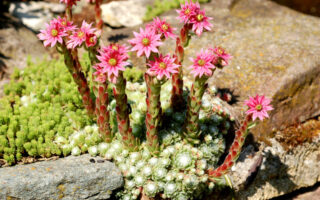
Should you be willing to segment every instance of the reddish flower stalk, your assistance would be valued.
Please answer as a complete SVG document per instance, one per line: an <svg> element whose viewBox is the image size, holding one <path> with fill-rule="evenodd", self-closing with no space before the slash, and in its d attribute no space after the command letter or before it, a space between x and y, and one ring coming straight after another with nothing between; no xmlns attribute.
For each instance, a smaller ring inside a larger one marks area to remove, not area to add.
<svg viewBox="0 0 320 200"><path fill-rule="evenodd" d="M196 58L190 60L194 62L190 68L192 69L191 73L195 76L195 80L193 84L188 98L187 109L187 114L184 126L184 130L183 135L186 141L192 144L199 144L200 142L199 137L201 133L199 127L199 112L201 107L203 94L208 86L206 82L213 74L216 68L212 63L213 60L215 60L215 56L207 51L202 51L198 53Z"/></svg>
<svg viewBox="0 0 320 200"><path fill-rule="evenodd" d="M118 126L118 130L122 137L122 141L127 148L131 151L137 151L139 147L139 141L132 133L132 128L130 127L129 114L129 110L128 106L127 95L125 94L126 82L126 81L123 76L123 72L119 71L116 79L115 86L113 89L113 93L116 100L116 109Z"/></svg>
<svg viewBox="0 0 320 200"><path fill-rule="evenodd" d="M92 117L94 116L95 105L90 95L90 91L88 83L86 78L84 74L81 70L81 66L77 55L77 50L68 50L64 43L63 45L61 45L64 56L64 59L65 63L75 82L77 84L79 93L81 94L83 103L87 111L89 116Z"/></svg>
<svg viewBox="0 0 320 200"><path fill-rule="evenodd" d="M212 169L212 168L208 170L208 174L211 180L214 181L223 175L227 173L229 169L233 166L237 159L240 153L246 137L248 134L248 127L254 122L256 118L258 118L262 121L264 119L269 117L267 111L273 110L272 106L270 104L270 100L266 98L263 96L258 96L254 97L250 97L250 99L244 102L249 107L249 109L246 113L247 115L244 121L239 129L235 134L235 137L233 142L230 148L229 153L225 159L222 165L220 166L216 169Z"/></svg>
<svg viewBox="0 0 320 200"><path fill-rule="evenodd" d="M101 13L102 11L100 5L101 7L102 1L103 0L96 0L95 3L95 11L96 25L97 29L102 31L103 23L103 21L101 17Z"/></svg>
<svg viewBox="0 0 320 200"><path fill-rule="evenodd" d="M248 126L252 120L252 115L247 115L244 121L238 131L236 131L235 137L233 142L229 150L229 153L225 159L222 165L215 169L210 168L209 170L208 168L208 174L211 180L213 181L218 178L227 173L229 169L233 166L238 157L240 153L246 137L248 133L247 128L248 130Z"/></svg>
<svg viewBox="0 0 320 200"><path fill-rule="evenodd" d="M175 60L175 64L180 65L179 69L179 73L175 74L172 75L172 81L171 102L171 107L176 111L180 111L184 108L185 102L183 98L183 73L182 66L181 64L184 58L184 47L188 44L190 37L188 34L189 30L189 25L185 24L181 30L180 33L180 37L176 39Z"/></svg>
<svg viewBox="0 0 320 200"><path fill-rule="evenodd" d="M111 130L110 125L110 115L108 109L109 100L108 98L108 94L107 87L108 89L108 84L105 80L103 83L99 83L95 84L94 89L94 90L96 97L96 107L95 111L97 118L97 122L99 129L99 131L101 135L107 143L111 142L114 136Z"/></svg>
<svg viewBox="0 0 320 200"><path fill-rule="evenodd" d="M157 155L159 152L159 148L158 133L157 129L159 125L162 111L161 106L160 98L161 84L157 78L145 73L145 79L147 87L147 95L146 102L147 106L146 121L145 119L146 127L147 147L148 147L151 153Z"/></svg>

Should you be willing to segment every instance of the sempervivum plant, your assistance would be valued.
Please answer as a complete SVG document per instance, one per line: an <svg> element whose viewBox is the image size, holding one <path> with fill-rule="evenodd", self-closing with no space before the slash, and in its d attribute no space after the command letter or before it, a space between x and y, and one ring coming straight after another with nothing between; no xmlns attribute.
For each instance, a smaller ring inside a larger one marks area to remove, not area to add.
<svg viewBox="0 0 320 200"><path fill-rule="evenodd" d="M134 38L128 41L133 48L118 44L100 46L101 22L99 5L101 1L96 1L97 20L96 27L84 21L80 28L72 24L72 8L78 0L60 0L66 4L66 17L53 19L38 36L46 47L55 47L63 56L66 68L53 66L52 69L36 68L27 69L16 77L17 83L12 83L5 99L0 102L0 155L10 164L22 160L25 155L36 157L49 157L53 155L78 155L88 152L93 156L99 155L116 163L125 178L124 188L116 196L121 199L159 198L166 199L198 199L214 189L216 185L225 184L226 175L237 159L249 129L253 126L257 119L262 120L268 116L268 111L272 110L269 99L262 96L251 97L245 104L249 107L244 121L235 134L235 138L222 165L218 165L218 161L225 150L224 136L230 128L232 117L227 109L223 108L213 89L208 87L208 81L214 74L215 70L221 70L229 64L231 56L221 47L205 47L190 59L193 64L188 68L194 79L185 79L184 75L189 71L184 68L184 50L193 36L200 37L203 33L212 29L211 18L207 16L198 3L186 1L178 11L180 21L184 24L177 35L176 30L167 21L157 18L145 27L134 33ZM128 51L136 52L138 57L143 57L146 61L146 66L143 72L137 73L131 67ZM165 40L172 40L176 46L173 54L164 54L160 48ZM78 51L83 46L91 59L85 64L79 60ZM133 80L144 79L145 83L131 83L128 77ZM183 90L183 86L187 86L189 93Z"/></svg>

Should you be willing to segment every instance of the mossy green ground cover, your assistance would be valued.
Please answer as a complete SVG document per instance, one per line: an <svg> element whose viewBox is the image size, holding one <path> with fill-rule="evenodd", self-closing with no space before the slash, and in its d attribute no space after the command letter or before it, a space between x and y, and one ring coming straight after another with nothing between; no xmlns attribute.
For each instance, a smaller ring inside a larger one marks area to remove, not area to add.
<svg viewBox="0 0 320 200"><path fill-rule="evenodd" d="M144 18L145 21L149 21L153 19L154 17L158 16L167 11L180 7L180 4L185 2L185 0L155 0L153 5L147 7L147 11ZM205 3L211 1L209 0L197 0L200 3ZM194 2L196 2L196 0L192 0Z"/></svg>
<svg viewBox="0 0 320 200"><path fill-rule="evenodd" d="M161 154L157 157L153 157L142 142L139 152L130 153L122 146L119 134L111 144L105 143L99 133L94 120L88 117L75 84L62 59L56 60L46 60L34 63L28 61L28 67L21 71L15 70L11 77L11 81L4 89L5 96L0 99L0 159L4 159L9 166L21 161L24 157L45 158L56 156L78 155L88 152L94 156L98 154L115 162L122 172L125 178L125 187L117 196L122 199L134 199L139 195L140 187L144 186L144 192L151 197L162 192L166 197L174 199L188 199L197 198L214 188L214 184L207 184L208 177L205 171L210 167L216 167L219 159L225 148L223 135L231 127L228 118L213 113L212 108L214 104L222 106L217 100L211 99L209 94L204 95L202 108L200 112L200 126L202 133L202 143L194 147L183 142L180 134L185 117L185 112L173 112L170 106L170 94L172 86L170 80L161 87L161 105L163 110L162 125L159 132ZM132 68L126 68L125 77L128 81L126 91L131 109L130 120L134 135L143 139L145 135L145 121L146 104L145 100L146 86L142 81L142 71ZM109 108L111 116L111 124L113 131L117 132L115 101L112 96L110 83L110 103ZM87 77L91 77L89 56L85 55L81 62ZM185 85L190 88L191 82L186 80ZM184 95L187 99L187 89ZM90 86L94 84L89 80Z"/></svg>

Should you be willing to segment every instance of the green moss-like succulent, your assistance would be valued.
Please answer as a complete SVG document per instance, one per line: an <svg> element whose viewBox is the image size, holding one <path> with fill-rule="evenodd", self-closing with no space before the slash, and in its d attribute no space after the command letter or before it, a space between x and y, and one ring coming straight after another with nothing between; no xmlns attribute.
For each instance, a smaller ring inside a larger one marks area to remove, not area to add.
<svg viewBox="0 0 320 200"><path fill-rule="evenodd" d="M172 9L177 8L181 5L180 4L185 2L185 0L155 0L153 5L147 7L147 11L145 15L144 20L147 21L151 20L155 17L158 16L163 13ZM205 3L211 1L209 0L191 0L194 2L198 1L200 3Z"/></svg>

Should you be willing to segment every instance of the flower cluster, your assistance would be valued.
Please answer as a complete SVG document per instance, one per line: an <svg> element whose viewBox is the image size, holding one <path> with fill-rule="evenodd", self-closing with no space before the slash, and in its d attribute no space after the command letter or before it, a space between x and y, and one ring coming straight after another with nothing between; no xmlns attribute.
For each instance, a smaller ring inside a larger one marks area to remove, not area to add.
<svg viewBox="0 0 320 200"><path fill-rule="evenodd" d="M162 198L178 199L184 197L198 197L197 191L202 192L203 188L213 188L228 171L235 162L240 152L249 128L254 123L256 118L263 119L270 116L266 113L271 110L270 101L263 96L257 96L245 102L249 108L242 126L236 132L234 141L224 162L221 166L216 166L224 147L222 135L229 131L231 125L225 118L231 120L232 116L218 105L218 109L212 107L213 100L208 97L208 80L217 69L222 69L229 64L231 57L222 47L203 49L191 59L192 64L189 68L194 78L191 83L187 80L183 80L184 72L182 65L184 58L185 49L195 33L198 37L205 31L210 31L212 27L211 17L206 16L205 11L200 9L200 4L187 0L178 11L180 21L184 23L177 36L175 30L168 22L157 17L143 29L138 32L133 32L134 38L128 41L132 46L130 50L126 45L112 44L105 46L99 46L101 25L101 10L99 6L102 0L96 0L96 28L84 21L79 29L71 24L72 12L71 8L77 1L62 1L67 4L66 13L67 18L57 18L52 20L38 36L43 41L45 46L57 46L59 51L64 54L64 61L75 82L82 97L83 103L91 118L97 122L98 128L95 133L101 137L104 142L100 151L97 142L87 149L91 155L95 155L99 152L109 159L114 159L126 178L126 185L122 198L136 198L141 194L151 197L158 195ZM138 57L144 57L146 62L143 87L128 82L123 73L130 64L128 51L136 52ZM82 47L88 50L95 81L90 87L87 75L91 73L82 69L77 49ZM173 54L164 54L160 48L164 41L169 38L175 40L175 49ZM76 144L80 143L82 148L87 137L91 141L91 137L82 133L75 133L71 139ZM68 145L66 151L75 155L80 154L81 147L72 145L72 149ZM62 137L58 137L56 143L64 141ZM185 85L189 88L189 92L183 91ZM112 86L112 93L107 90ZM91 115L94 110L95 117ZM95 99L90 95L95 94Z"/></svg>
<svg viewBox="0 0 320 200"><path fill-rule="evenodd" d="M181 5L181 9L177 11L179 15L178 19L182 22L191 26L192 26L192 30L199 36L201 35L204 30L210 31L212 26L212 24L208 21L212 19L212 18L206 16L205 11L200 9L200 5L198 2L194 3L191 0L190 2L187 0L184 5Z"/></svg>
<svg viewBox="0 0 320 200"><path fill-rule="evenodd" d="M44 41L44 46L49 46L54 47L58 43L62 44L66 41L67 48L72 49L79 47L85 42L87 48L92 47L97 44L97 40L100 34L95 28L91 28L92 25L87 23L83 20L82 27L78 28L70 21L65 18L58 17L50 21L50 23L46 25L46 30L41 30L38 36L39 39Z"/></svg>

